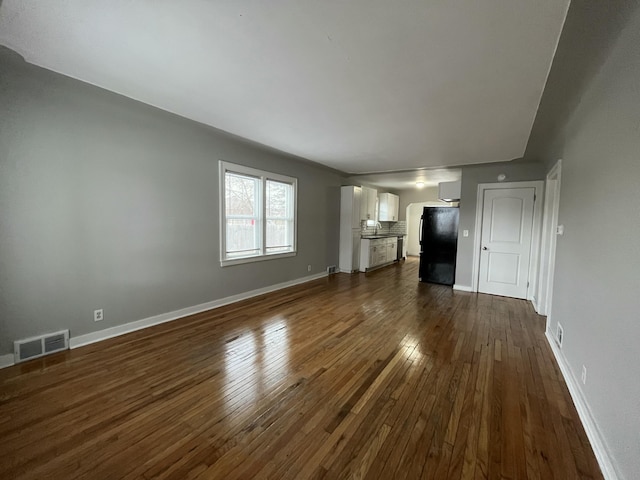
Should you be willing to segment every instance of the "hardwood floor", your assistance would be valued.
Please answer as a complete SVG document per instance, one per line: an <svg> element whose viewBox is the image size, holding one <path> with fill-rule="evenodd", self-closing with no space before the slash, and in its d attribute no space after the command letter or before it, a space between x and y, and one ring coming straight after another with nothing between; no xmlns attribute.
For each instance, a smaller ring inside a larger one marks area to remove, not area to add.
<svg viewBox="0 0 640 480"><path fill-rule="evenodd" d="M149 479L153 478L194 479L326 478L437 479L481 478L502 479L602 479L599 468L543 332L543 321L525 301L453 291L446 287L418 283L416 260L359 275L340 274L64 353L0 371L0 479Z"/></svg>

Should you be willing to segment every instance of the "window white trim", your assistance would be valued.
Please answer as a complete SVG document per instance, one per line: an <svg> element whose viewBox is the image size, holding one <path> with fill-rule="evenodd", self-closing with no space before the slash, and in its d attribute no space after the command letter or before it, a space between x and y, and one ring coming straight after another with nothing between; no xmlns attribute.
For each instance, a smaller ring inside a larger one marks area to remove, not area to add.
<svg viewBox="0 0 640 480"><path fill-rule="evenodd" d="M220 233L220 266L227 266L294 256L297 254L297 179L295 178L219 160L219 167ZM243 257L226 258L226 172L254 177L261 180L259 206L258 225L261 242L259 248L260 254ZM269 180L292 185L293 228L292 251L282 252L266 253L266 183Z"/></svg>
<svg viewBox="0 0 640 480"><path fill-rule="evenodd" d="M547 316L547 329L550 324L554 276L555 268L555 258L557 238L557 231L560 201L562 161L560 158L546 176L541 253L539 283L537 295L537 301L534 305L538 314Z"/></svg>

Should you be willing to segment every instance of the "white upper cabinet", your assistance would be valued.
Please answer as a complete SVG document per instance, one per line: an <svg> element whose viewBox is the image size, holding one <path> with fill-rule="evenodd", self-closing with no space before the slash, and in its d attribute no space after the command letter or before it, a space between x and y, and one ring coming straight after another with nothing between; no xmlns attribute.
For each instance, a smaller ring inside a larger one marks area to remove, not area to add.
<svg viewBox="0 0 640 480"><path fill-rule="evenodd" d="M361 187L355 186L346 186L341 188L341 222L345 221L345 224L350 226L351 229L360 229L360 214L362 198L362 191Z"/></svg>
<svg viewBox="0 0 640 480"><path fill-rule="evenodd" d="M360 218L362 220L370 220L377 221L376 214L377 190L367 187L362 187Z"/></svg>
<svg viewBox="0 0 640 480"><path fill-rule="evenodd" d="M389 193L381 193L379 196L379 221L398 221L399 201L399 196Z"/></svg>
<svg viewBox="0 0 640 480"><path fill-rule="evenodd" d="M460 200L461 192L461 181L456 181L452 182L443 182L439 183L439 194L438 198L441 200L450 202L451 201L456 201Z"/></svg>

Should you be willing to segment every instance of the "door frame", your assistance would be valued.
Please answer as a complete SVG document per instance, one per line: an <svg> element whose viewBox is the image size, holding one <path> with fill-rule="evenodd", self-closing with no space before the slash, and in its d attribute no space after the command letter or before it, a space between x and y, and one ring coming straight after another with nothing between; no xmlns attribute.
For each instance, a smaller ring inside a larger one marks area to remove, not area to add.
<svg viewBox="0 0 640 480"><path fill-rule="evenodd" d="M526 299L531 300L535 295L538 279L539 254L540 250L540 237L542 222L542 214L541 201L544 190L544 181L538 181L508 182L478 184L474 237L472 273L472 292L478 292L480 265L481 234L483 217L484 203L484 194L486 190L499 189L534 188L534 207L530 262L528 277L528 283Z"/></svg>
<svg viewBox="0 0 640 480"><path fill-rule="evenodd" d="M542 235L539 284L536 295L536 299L533 303L537 313L541 315L546 315L548 322L551 312L557 237L557 230L559 215L562 161L560 158L547 174L545 188L545 198Z"/></svg>

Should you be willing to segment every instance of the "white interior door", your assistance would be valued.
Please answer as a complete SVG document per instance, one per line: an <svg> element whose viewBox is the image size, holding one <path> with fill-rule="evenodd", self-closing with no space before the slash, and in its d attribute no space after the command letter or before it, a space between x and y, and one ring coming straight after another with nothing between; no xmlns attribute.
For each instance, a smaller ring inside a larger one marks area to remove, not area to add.
<svg viewBox="0 0 640 480"><path fill-rule="evenodd" d="M487 189L484 193L481 239L480 266L478 284L478 291L484 293L526 299L527 293L531 253L535 188L507 188L505 189Z"/></svg>

